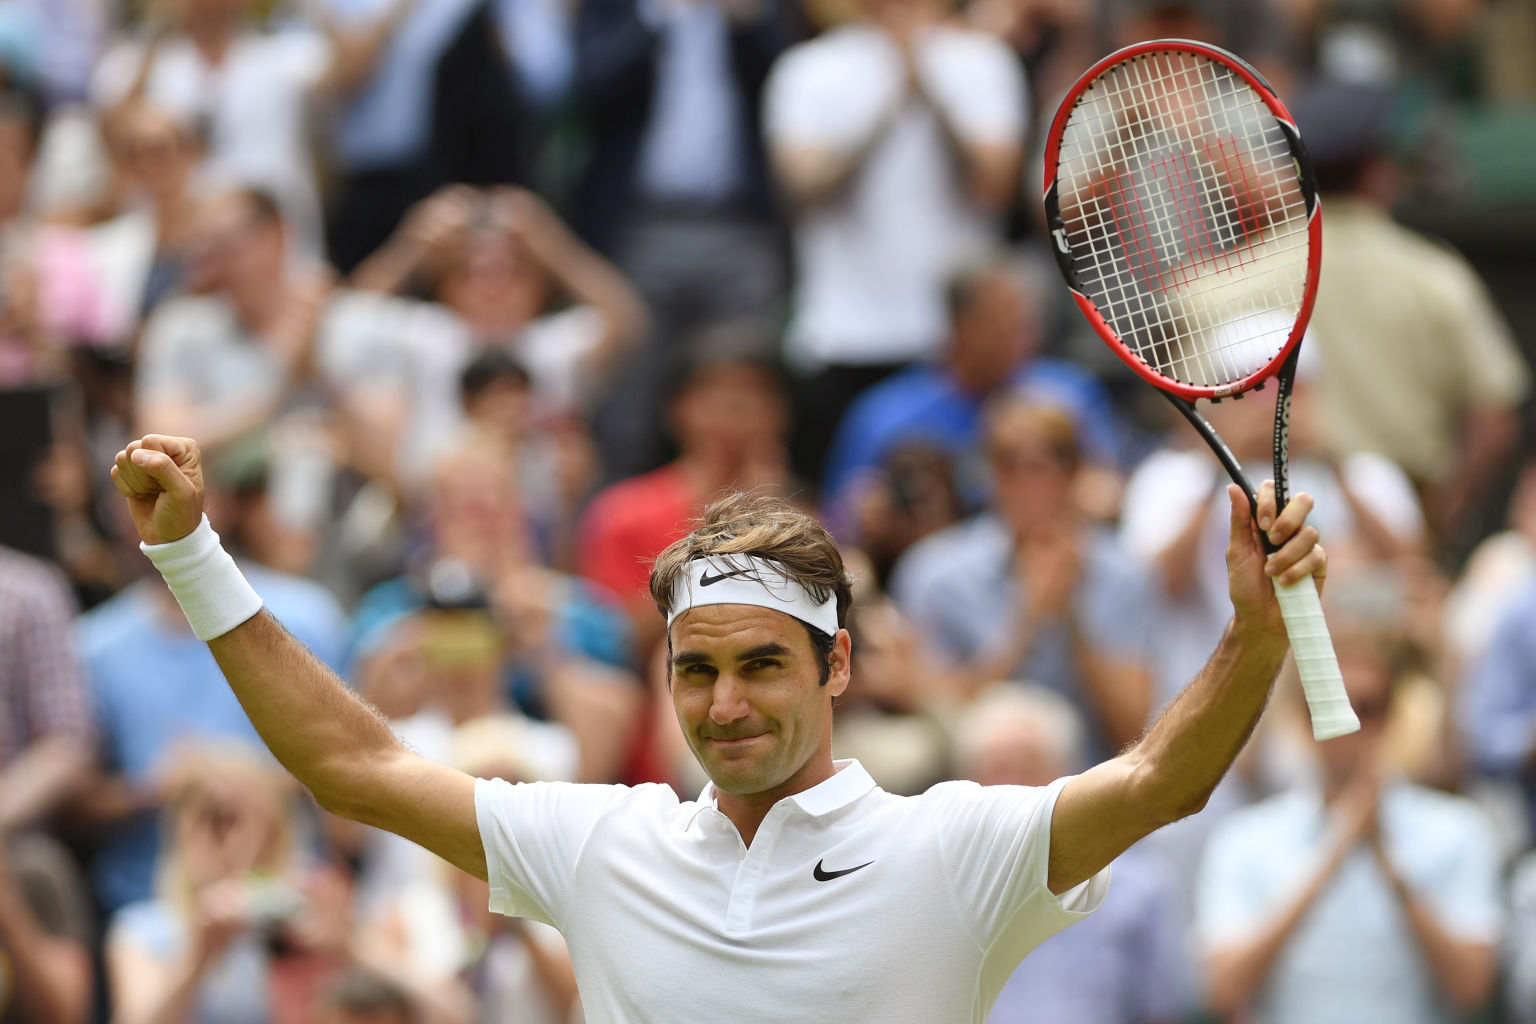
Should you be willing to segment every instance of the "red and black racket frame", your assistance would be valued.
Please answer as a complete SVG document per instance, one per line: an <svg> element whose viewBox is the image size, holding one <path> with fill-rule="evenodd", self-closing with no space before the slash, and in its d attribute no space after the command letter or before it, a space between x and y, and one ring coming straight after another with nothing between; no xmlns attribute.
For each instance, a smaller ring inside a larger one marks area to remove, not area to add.
<svg viewBox="0 0 1536 1024"><path fill-rule="evenodd" d="M1196 40L1160 39L1133 44L1108 55L1088 69L1068 92L1051 123L1044 159L1044 210L1052 253L1078 307L1093 328L1128 366L1162 393L1207 442L1233 481L1245 491L1252 515L1257 516L1257 492L1232 451L1197 408L1195 402L1203 398L1215 403L1228 398L1241 399L1247 392L1260 390L1271 376L1276 380L1273 475L1278 510L1289 500L1288 451L1291 400L1301 340L1310 318L1319 280L1322 237L1320 207L1310 160L1293 118L1264 77L1246 61L1224 49ZM1105 72L1129 60L1172 51L1186 52L1222 63L1247 82L1271 110L1286 139L1295 163L1308 214L1309 258L1302 304L1287 342L1271 361L1240 381L1220 386L1191 385L1166 377L1152 369L1123 342L1093 302L1083 292L1073 263L1059 204L1056 178L1063 132L1080 96ZM1267 552L1275 549L1265 533L1259 535Z"/></svg>

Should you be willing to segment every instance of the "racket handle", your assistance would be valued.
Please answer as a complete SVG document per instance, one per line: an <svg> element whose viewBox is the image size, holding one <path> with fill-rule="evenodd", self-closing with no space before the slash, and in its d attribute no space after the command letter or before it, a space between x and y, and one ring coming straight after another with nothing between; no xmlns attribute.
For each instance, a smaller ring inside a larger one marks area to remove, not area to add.
<svg viewBox="0 0 1536 1024"><path fill-rule="evenodd" d="M1316 740L1321 741L1357 731L1360 725L1346 693L1314 579L1309 575L1293 585L1282 585L1277 577L1273 582L1308 706Z"/></svg>

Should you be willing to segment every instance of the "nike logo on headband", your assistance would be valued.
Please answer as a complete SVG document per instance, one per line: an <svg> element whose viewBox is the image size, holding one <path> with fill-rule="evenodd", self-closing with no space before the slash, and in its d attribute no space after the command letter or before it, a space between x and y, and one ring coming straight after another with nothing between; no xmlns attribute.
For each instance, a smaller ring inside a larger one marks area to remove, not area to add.
<svg viewBox="0 0 1536 1024"><path fill-rule="evenodd" d="M707 587L728 578L742 575L749 570L735 570L733 571L712 575L707 571L701 575L698 586Z"/></svg>

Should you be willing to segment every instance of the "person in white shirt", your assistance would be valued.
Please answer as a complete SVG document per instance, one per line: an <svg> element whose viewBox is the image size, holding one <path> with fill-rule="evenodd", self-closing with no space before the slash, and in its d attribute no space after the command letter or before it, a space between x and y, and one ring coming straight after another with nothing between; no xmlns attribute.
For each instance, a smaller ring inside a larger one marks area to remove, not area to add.
<svg viewBox="0 0 1536 1024"><path fill-rule="evenodd" d="M803 426L806 439L828 438L853 394L900 365L936 355L949 331L944 288L955 272L1000 239L1003 215L1019 190L1019 163L1027 122L1027 87L1011 50L994 36L943 22L944 9L933 0L863 0L862 18L788 50L771 72L764 95L764 127L774 178L792 205L797 278L786 352L790 363L809 375Z"/></svg>
<svg viewBox="0 0 1536 1024"><path fill-rule="evenodd" d="M712 781L698 800L684 802L667 786L519 785L474 779L407 750L383 721L265 614L202 515L201 454L192 439L149 435L118 454L112 473L144 544L275 756L332 812L402 834L490 884L492 909L555 924L568 940L588 1021L763 1022L803 1019L808 1007L866 1021L981 1021L1015 965L1041 940L1097 907L1107 887L1107 864L1148 832L1199 808L1253 728L1287 649L1269 575L1286 582L1325 572L1326 558L1305 518L1312 501L1301 494L1278 511L1270 486L1261 491L1259 522L1282 547L1266 560L1241 491L1233 487L1229 567L1235 618L1208 666L1139 742L1114 759L1042 788L946 783L912 799L887 794L854 762L832 761L833 704L850 684L851 640L845 627L853 584L831 537L814 520L776 499L735 495L714 504L699 527L663 552L652 570L651 591L668 623L670 686L676 715L690 749Z"/></svg>

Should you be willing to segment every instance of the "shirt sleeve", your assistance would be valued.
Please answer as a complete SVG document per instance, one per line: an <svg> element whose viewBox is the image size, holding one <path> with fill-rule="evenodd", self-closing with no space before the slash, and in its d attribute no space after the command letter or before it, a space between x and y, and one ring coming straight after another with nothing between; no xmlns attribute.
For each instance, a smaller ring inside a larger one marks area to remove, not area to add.
<svg viewBox="0 0 1536 1024"><path fill-rule="evenodd" d="M1536 622L1536 591L1530 591L1505 614L1482 658L1474 668L1463 691L1461 715L1469 752L1482 771L1497 775L1515 775L1522 770L1536 744L1536 687L1530 682L1536 675L1536 637L1531 628Z"/></svg>
<svg viewBox="0 0 1536 1024"><path fill-rule="evenodd" d="M635 791L626 787L564 783L518 783L479 779L475 787L476 816L485 852L490 889L490 910L506 915L531 918L561 929L572 895L574 874L582 849L600 819Z"/></svg>
<svg viewBox="0 0 1536 1024"><path fill-rule="evenodd" d="M1048 878L1051 826L1055 802L1070 778L1062 778L1045 787L983 786L967 782L948 783L930 790L926 798L935 800L940 820L937 827L943 864L960 917L972 925L978 944L988 950L1006 942L1020 958L1046 938L1097 909L1108 889L1108 867L1059 897L1049 891Z"/></svg>
<svg viewBox="0 0 1536 1024"><path fill-rule="evenodd" d="M1497 944L1504 915L1499 848L1490 822L1479 808L1468 803L1457 809L1465 820L1441 832L1443 839L1452 843L1444 862L1445 869L1435 873L1427 897L1442 925L1463 941Z"/></svg>
<svg viewBox="0 0 1536 1024"><path fill-rule="evenodd" d="M1441 276L1441 285L1449 290L1449 299L1444 306L1444 325L1463 362L1466 392L1462 399L1468 404L1518 405L1529 392L1529 370L1508 326L1478 275L1458 257L1456 263Z"/></svg>

